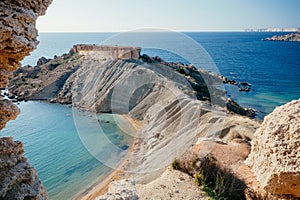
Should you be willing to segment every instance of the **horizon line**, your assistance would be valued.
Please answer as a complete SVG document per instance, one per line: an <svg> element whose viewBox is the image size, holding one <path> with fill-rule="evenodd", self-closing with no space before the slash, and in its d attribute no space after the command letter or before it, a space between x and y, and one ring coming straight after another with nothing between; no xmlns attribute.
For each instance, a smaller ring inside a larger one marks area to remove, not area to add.
<svg viewBox="0 0 300 200"><path fill-rule="evenodd" d="M146 33L157 32L178 32L182 33L191 32L191 33L196 32L261 32L256 30L270 29L268 30L272 29L276 30L278 28L244 28L246 29L230 30L177 30L159 29L152 29L155 31L147 31L147 29L126 30L114 31L37 31L40 33L115 33L134 32L142 32ZM260 31L263 32L282 32L280 31ZM282 28L285 29L291 29L289 28ZM285 32L291 32L289 31L282 31Z"/></svg>
<svg viewBox="0 0 300 200"><path fill-rule="evenodd" d="M109 31L37 31L40 33L115 33L130 32L245 32L245 30L166 30L162 29L162 31L158 31L160 30L158 29L155 31L142 31L147 29L141 29L141 31L137 30L131 30Z"/></svg>

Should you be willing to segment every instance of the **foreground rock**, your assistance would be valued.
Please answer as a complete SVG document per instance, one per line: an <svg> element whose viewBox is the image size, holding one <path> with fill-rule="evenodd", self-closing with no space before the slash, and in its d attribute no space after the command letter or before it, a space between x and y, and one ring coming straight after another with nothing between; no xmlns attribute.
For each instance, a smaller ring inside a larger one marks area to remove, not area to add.
<svg viewBox="0 0 300 200"><path fill-rule="evenodd" d="M113 200L117 199L128 200L138 200L139 198L136 192L135 182L132 180L127 180L123 179L125 180L110 183L109 189L107 193L105 195L95 198L95 200Z"/></svg>
<svg viewBox="0 0 300 200"><path fill-rule="evenodd" d="M46 9L53 0L17 0L13 1L9 0L2 0L0 3L0 71L0 88L5 88L8 83L8 78L12 77L12 72L16 70L21 65L20 61L32 51L34 50L38 43L37 38L37 31L35 27L35 22L39 16L45 14ZM5 103L0 103L0 129L4 127L7 121L12 119L14 115L16 109L11 109L12 113L7 113L8 109L3 107L4 105L9 107L13 107L13 104L8 105L6 101ZM6 114L2 115L5 109Z"/></svg>
<svg viewBox="0 0 300 200"><path fill-rule="evenodd" d="M169 167L169 168L156 179L146 184L136 184L134 180L126 179L121 180L112 182L109 187L109 191L104 195L95 198L95 200L107 200L124 199L133 200L137 199L144 200L159 199L170 200L177 199L181 199L198 200L196 199L208 200L209 198L195 183L194 179L185 173L179 172L181 171L174 170Z"/></svg>
<svg viewBox="0 0 300 200"><path fill-rule="evenodd" d="M278 107L269 115L265 119L262 125L256 132L252 142L252 150L246 162L252 169L262 187L269 192L276 195L291 195L295 197L300 197L300 118L300 100L297 100L280 107Z"/></svg>
<svg viewBox="0 0 300 200"><path fill-rule="evenodd" d="M19 108L12 104L11 101L7 100L0 100L0 108L1 106L0 113L0 130L5 127L6 122L10 120L14 120L16 118L20 111Z"/></svg>
<svg viewBox="0 0 300 200"><path fill-rule="evenodd" d="M41 183L37 176L36 170L29 164L24 156L24 152L22 143L17 141L15 143L12 138L1 138L0 143L0 195L0 199L13 200L20 200L27 199L38 200L47 199L47 193L44 187Z"/></svg>
<svg viewBox="0 0 300 200"><path fill-rule="evenodd" d="M9 78L12 77L12 72L16 70L20 65L20 61L32 51L35 49L38 43L37 38L37 32L35 25L38 16L43 15L50 4L53 0L1 0L0 5L0 84L0 88L6 88ZM47 199L47 194L43 186L37 177L36 172L29 164L24 157L24 155L21 142L15 142L10 138L0 138L0 199L16 199L20 200L27 199ZM6 123L10 120L15 119L19 113L19 109L9 100L5 100L0 97L0 130L5 127Z"/></svg>
<svg viewBox="0 0 300 200"><path fill-rule="evenodd" d="M265 41L283 41L296 42L300 42L300 32L296 33L292 33L284 35L275 36L268 38L262 39Z"/></svg>

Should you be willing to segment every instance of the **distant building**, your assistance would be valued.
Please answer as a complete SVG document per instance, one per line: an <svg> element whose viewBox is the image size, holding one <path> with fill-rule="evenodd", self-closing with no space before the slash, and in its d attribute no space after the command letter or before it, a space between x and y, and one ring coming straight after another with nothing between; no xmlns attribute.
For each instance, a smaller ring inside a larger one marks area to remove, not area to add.
<svg viewBox="0 0 300 200"><path fill-rule="evenodd" d="M135 60L139 59L140 55L141 49L140 47L122 46L112 46L102 45L82 44L78 44L73 46L72 51L79 54L80 55L91 56L100 59L135 59Z"/></svg>

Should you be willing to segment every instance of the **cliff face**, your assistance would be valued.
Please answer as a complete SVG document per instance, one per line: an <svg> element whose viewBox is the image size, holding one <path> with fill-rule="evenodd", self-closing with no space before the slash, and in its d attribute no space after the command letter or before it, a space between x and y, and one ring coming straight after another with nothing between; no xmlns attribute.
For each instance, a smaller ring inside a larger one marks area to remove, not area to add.
<svg viewBox="0 0 300 200"><path fill-rule="evenodd" d="M36 170L29 164L24 156L23 146L21 142L14 142L12 138L1 138L0 143L0 180L0 199L11 199L18 200L29 199L36 200L47 199L47 194L45 189L41 183L37 176Z"/></svg>
<svg viewBox="0 0 300 200"><path fill-rule="evenodd" d="M20 65L20 61L33 50L34 50L38 43L37 39L37 31L35 27L35 23L38 16L43 15L50 4L53 0L2 0L0 3L0 88L5 88L8 83L8 79L12 76L12 72L16 70ZM0 138L0 199L47 199L47 194L45 189L39 180L35 171L30 165L24 155L21 142L15 142L10 138ZM9 100L5 100L0 97L0 129L4 128L8 121L16 118L19 113L19 109L13 104Z"/></svg>
<svg viewBox="0 0 300 200"><path fill-rule="evenodd" d="M11 77L13 71L14 71L20 66L19 62L33 50L34 50L38 43L37 39L37 31L35 27L35 22L38 16L45 14L46 9L53 0L4 0L0 2L0 73L0 88L5 88L8 82L8 78ZM11 104L10 106L8 102L3 103L3 101L0 105L0 129L4 127L7 121L15 118L19 110Z"/></svg>

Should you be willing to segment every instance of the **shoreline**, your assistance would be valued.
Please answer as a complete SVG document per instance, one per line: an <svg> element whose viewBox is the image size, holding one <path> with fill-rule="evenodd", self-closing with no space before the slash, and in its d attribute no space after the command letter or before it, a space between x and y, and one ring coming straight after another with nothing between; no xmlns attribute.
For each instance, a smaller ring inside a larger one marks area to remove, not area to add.
<svg viewBox="0 0 300 200"><path fill-rule="evenodd" d="M130 157L132 153L135 148L137 138L135 137L132 142L128 150L127 156L125 157L123 162L121 162L117 168L118 169L111 169L111 171L106 175L100 179L99 178L96 182L86 189L80 192L73 197L71 198L74 200L93 200L97 197L102 195L106 193L108 189L109 184L113 181L118 180L125 177L124 169L128 163ZM130 125L134 128L136 132L141 128L141 122L137 121L133 119L127 115L120 115L126 120L127 120Z"/></svg>

